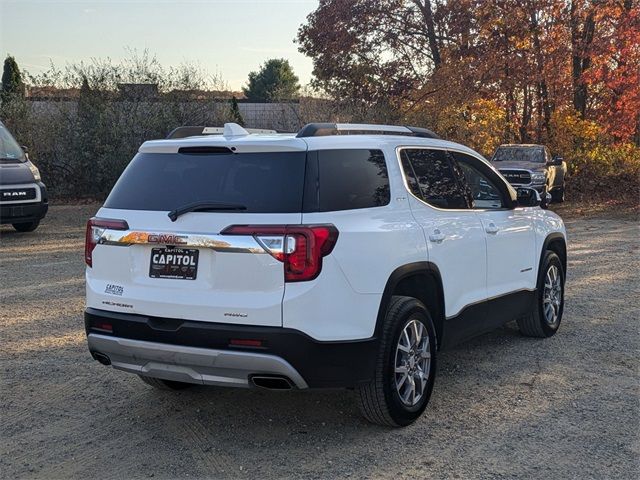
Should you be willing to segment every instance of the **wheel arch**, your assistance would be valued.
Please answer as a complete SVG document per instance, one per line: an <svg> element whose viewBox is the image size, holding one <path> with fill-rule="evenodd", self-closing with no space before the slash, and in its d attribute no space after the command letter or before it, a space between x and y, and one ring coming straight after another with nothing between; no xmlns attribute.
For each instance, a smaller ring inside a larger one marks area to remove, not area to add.
<svg viewBox="0 0 640 480"><path fill-rule="evenodd" d="M549 250L557 254L561 261L565 275L567 271L567 253L566 240L563 234L559 232L550 233L545 239L541 251L539 268L538 271L540 271L545 252Z"/></svg>
<svg viewBox="0 0 640 480"><path fill-rule="evenodd" d="M403 295L416 298L424 303L432 317L436 331L436 339L439 348L443 333L445 316L444 305L444 293L441 276L438 267L431 262L423 261L403 265L395 269L388 278L382 297L376 321L375 335L379 337L383 322L390 302L393 295Z"/></svg>

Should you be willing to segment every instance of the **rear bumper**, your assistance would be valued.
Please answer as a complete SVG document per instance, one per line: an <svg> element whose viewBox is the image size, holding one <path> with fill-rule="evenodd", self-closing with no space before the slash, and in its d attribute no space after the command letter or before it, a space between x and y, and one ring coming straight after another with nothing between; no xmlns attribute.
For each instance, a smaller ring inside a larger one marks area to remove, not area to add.
<svg viewBox="0 0 640 480"><path fill-rule="evenodd" d="M298 372L286 361L276 356L257 353L214 349L208 349L126 339L92 333L87 336L90 352L97 352L108 357L111 365L115 368L132 373L170 380L201 384L224 386L249 387L249 377L258 374L264 374L285 377L298 388L303 389L309 387Z"/></svg>
<svg viewBox="0 0 640 480"><path fill-rule="evenodd" d="M0 224L27 223L41 220L46 214L48 210L48 197L46 187L42 182L38 182L38 186L40 190L39 201L27 202L20 202L0 203Z"/></svg>
<svg viewBox="0 0 640 480"><path fill-rule="evenodd" d="M332 388L353 387L372 378L374 373L377 344L376 338L342 342L320 342L297 330L277 327L258 327L212 323L111 312L89 308L85 312L85 324L90 352L107 355L113 367L130 372L170 380L226 386L248 387L252 375L274 375L287 377L297 388ZM262 347L239 347L230 345L230 339L261 340ZM113 332L105 331L103 323L110 323Z"/></svg>

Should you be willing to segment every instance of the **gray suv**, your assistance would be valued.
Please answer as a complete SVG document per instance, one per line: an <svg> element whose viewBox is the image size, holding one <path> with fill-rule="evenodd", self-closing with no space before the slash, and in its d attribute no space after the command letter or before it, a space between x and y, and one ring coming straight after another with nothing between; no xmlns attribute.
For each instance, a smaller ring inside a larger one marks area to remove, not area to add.
<svg viewBox="0 0 640 480"><path fill-rule="evenodd" d="M21 147L2 123L0 121L0 224L12 224L17 231L28 232L35 230L38 226L41 219L46 215L48 208L48 199L46 187L42 182L38 168L29 160L25 147Z"/></svg>
<svg viewBox="0 0 640 480"><path fill-rule="evenodd" d="M498 147L490 161L514 187L527 187L536 189L544 199L547 193L551 193L552 202L563 202L565 197L565 177L567 170L566 162L560 157L552 157L548 148L542 145L528 144L506 144Z"/></svg>

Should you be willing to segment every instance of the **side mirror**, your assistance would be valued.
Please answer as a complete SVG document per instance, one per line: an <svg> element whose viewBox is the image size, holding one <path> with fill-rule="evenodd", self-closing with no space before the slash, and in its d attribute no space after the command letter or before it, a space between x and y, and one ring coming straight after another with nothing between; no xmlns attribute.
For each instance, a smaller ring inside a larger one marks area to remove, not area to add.
<svg viewBox="0 0 640 480"><path fill-rule="evenodd" d="M562 166L564 159L561 157L557 156L553 158L551 162L551 165L558 166Z"/></svg>
<svg viewBox="0 0 640 480"><path fill-rule="evenodd" d="M533 207L542 205L542 200L539 193L535 189L526 187L517 188L517 206L522 207Z"/></svg>
<svg viewBox="0 0 640 480"><path fill-rule="evenodd" d="M21 148L25 154L28 154L29 150L27 146L23 145L22 144Z"/></svg>

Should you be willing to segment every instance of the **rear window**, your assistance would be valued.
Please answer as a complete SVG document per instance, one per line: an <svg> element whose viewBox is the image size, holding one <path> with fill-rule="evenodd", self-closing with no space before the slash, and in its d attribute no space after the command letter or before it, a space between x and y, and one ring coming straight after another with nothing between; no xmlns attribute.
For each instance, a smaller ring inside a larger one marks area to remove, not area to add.
<svg viewBox="0 0 640 480"><path fill-rule="evenodd" d="M284 213L301 212L305 171L306 152L267 152L261 153L183 154L179 153L138 153L118 180L105 203L106 208L141 210L168 211L187 204L200 201L239 204L246 206L246 213Z"/></svg>
<svg viewBox="0 0 640 480"><path fill-rule="evenodd" d="M381 150L357 149L323 150L317 152L318 158L318 182L319 186L318 205L317 211L335 211L368 208L387 205L390 200L390 192L388 176L384 155Z"/></svg>

